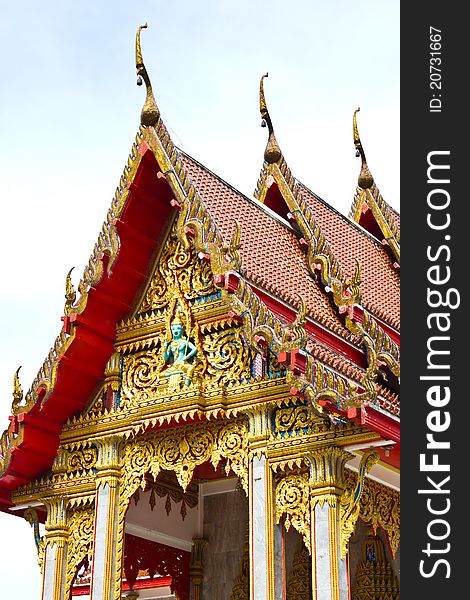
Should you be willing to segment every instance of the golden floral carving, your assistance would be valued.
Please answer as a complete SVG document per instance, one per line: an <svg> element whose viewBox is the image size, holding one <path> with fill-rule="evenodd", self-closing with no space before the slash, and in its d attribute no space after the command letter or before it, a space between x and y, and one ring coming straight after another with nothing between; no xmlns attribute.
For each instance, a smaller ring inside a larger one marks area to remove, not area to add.
<svg viewBox="0 0 470 600"><path fill-rule="evenodd" d="M395 490L370 479L366 479L360 503L359 517L367 523L372 525L374 533L379 526L386 532L392 554L394 557L398 548L400 539L400 493ZM353 485L354 475L349 472L347 476L348 486Z"/></svg>
<svg viewBox="0 0 470 600"><path fill-rule="evenodd" d="M94 510L94 506L89 507L79 508L72 511L68 521L70 531L68 541L66 573L64 597L67 598L70 591L79 566L86 556L90 554L93 541Z"/></svg>
<svg viewBox="0 0 470 600"><path fill-rule="evenodd" d="M296 435L303 433L312 432L320 419L314 415L307 405L284 408L275 410L275 418L274 422L275 428L275 432L277 436L292 435Z"/></svg>
<svg viewBox="0 0 470 600"><path fill-rule="evenodd" d="M140 313L161 309L168 305L171 299L172 288L176 277L184 297L188 300L216 293L217 290L213 282L212 273L208 262L198 259L195 249L191 246L186 249L177 237L175 225L164 245L162 253L156 262L155 269L138 311Z"/></svg>
<svg viewBox="0 0 470 600"><path fill-rule="evenodd" d="M275 492L276 502L276 521L278 524L285 513L284 526L288 532L292 525L300 534L309 552L311 551L310 517L310 489L309 478L307 472L302 474L291 474L284 477L277 483Z"/></svg>
<svg viewBox="0 0 470 600"><path fill-rule="evenodd" d="M122 493L128 498L136 491L139 486L145 487L145 473L151 473L155 480L162 469L174 472L181 487L186 490L196 466L210 460L215 468L223 457L227 460L226 467L227 474L231 468L242 480L245 489L247 489L247 473L248 469L246 424L242 421L237 420L226 423L212 423L202 426L186 425L174 429L155 432L135 441L128 442L123 451L124 477Z"/></svg>

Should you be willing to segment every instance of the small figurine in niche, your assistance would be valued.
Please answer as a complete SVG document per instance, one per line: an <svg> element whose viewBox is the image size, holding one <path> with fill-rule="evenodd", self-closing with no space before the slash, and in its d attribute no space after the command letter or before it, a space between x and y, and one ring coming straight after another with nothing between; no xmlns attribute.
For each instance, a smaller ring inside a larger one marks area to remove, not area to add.
<svg viewBox="0 0 470 600"><path fill-rule="evenodd" d="M189 340L189 336L185 333L185 328L180 316L180 312L178 310L171 324L171 340L164 343L164 359L168 366L165 373L169 380L170 387L173 389L178 389L180 380L184 379L187 386L191 383L192 376L195 366L194 358L198 351L196 346Z"/></svg>

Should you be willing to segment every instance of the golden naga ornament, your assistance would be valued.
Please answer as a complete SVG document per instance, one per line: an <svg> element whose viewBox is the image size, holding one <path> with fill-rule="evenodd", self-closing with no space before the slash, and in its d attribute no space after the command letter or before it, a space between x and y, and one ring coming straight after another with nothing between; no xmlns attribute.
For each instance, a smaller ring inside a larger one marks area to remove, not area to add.
<svg viewBox="0 0 470 600"><path fill-rule="evenodd" d="M362 494L364 489L365 475L369 472L373 465L379 461L380 456L376 450L372 449L364 453L360 463L356 485L353 487L348 487L341 497L340 505L341 513L340 519L341 523L341 558L345 559L348 549L348 542L355 529L357 520L359 516L361 507L360 503Z"/></svg>
<svg viewBox="0 0 470 600"><path fill-rule="evenodd" d="M72 308L76 300L76 293L71 280L71 274L74 268L73 266L67 274L66 279L66 288L65 297L66 301L64 307L64 315L68 316L72 312Z"/></svg>

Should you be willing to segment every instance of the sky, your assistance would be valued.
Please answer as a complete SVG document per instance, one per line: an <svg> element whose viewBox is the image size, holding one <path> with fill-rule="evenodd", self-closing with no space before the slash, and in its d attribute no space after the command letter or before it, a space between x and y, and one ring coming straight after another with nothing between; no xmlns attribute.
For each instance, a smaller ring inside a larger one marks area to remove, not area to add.
<svg viewBox="0 0 470 600"><path fill-rule="evenodd" d="M60 0L11 2L0 0L0 201L2 207L0 249L0 432L7 427L12 397L13 372L21 365L21 384L26 393L60 330L67 271L74 266L73 281L76 287L96 241L138 129L146 89L135 84L135 33L139 24L149 23L142 33L142 53L162 116L175 144L251 198L262 164L268 130L260 127L258 95L260 75L269 72L264 91L278 142L294 176L344 215L349 211L361 166L353 145L352 116L359 106L358 126L370 169L385 200L399 211L400 84L399 73L399 0L333 0L237 0L160 1ZM20 600L40 597L40 582L32 531L23 520L0 513L0 579L3 594Z"/></svg>

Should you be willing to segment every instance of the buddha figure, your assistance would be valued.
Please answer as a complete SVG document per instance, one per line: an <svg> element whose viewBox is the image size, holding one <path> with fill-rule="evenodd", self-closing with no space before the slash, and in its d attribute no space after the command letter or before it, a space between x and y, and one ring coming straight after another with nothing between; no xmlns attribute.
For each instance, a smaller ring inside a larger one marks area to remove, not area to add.
<svg viewBox="0 0 470 600"><path fill-rule="evenodd" d="M195 367L193 359L197 353L197 349L186 334L183 323L177 313L171 325L171 341L166 341L164 345L164 360L168 365L165 373L169 380L170 387L173 389L178 389L180 383L183 378L187 386L190 386L192 373Z"/></svg>

